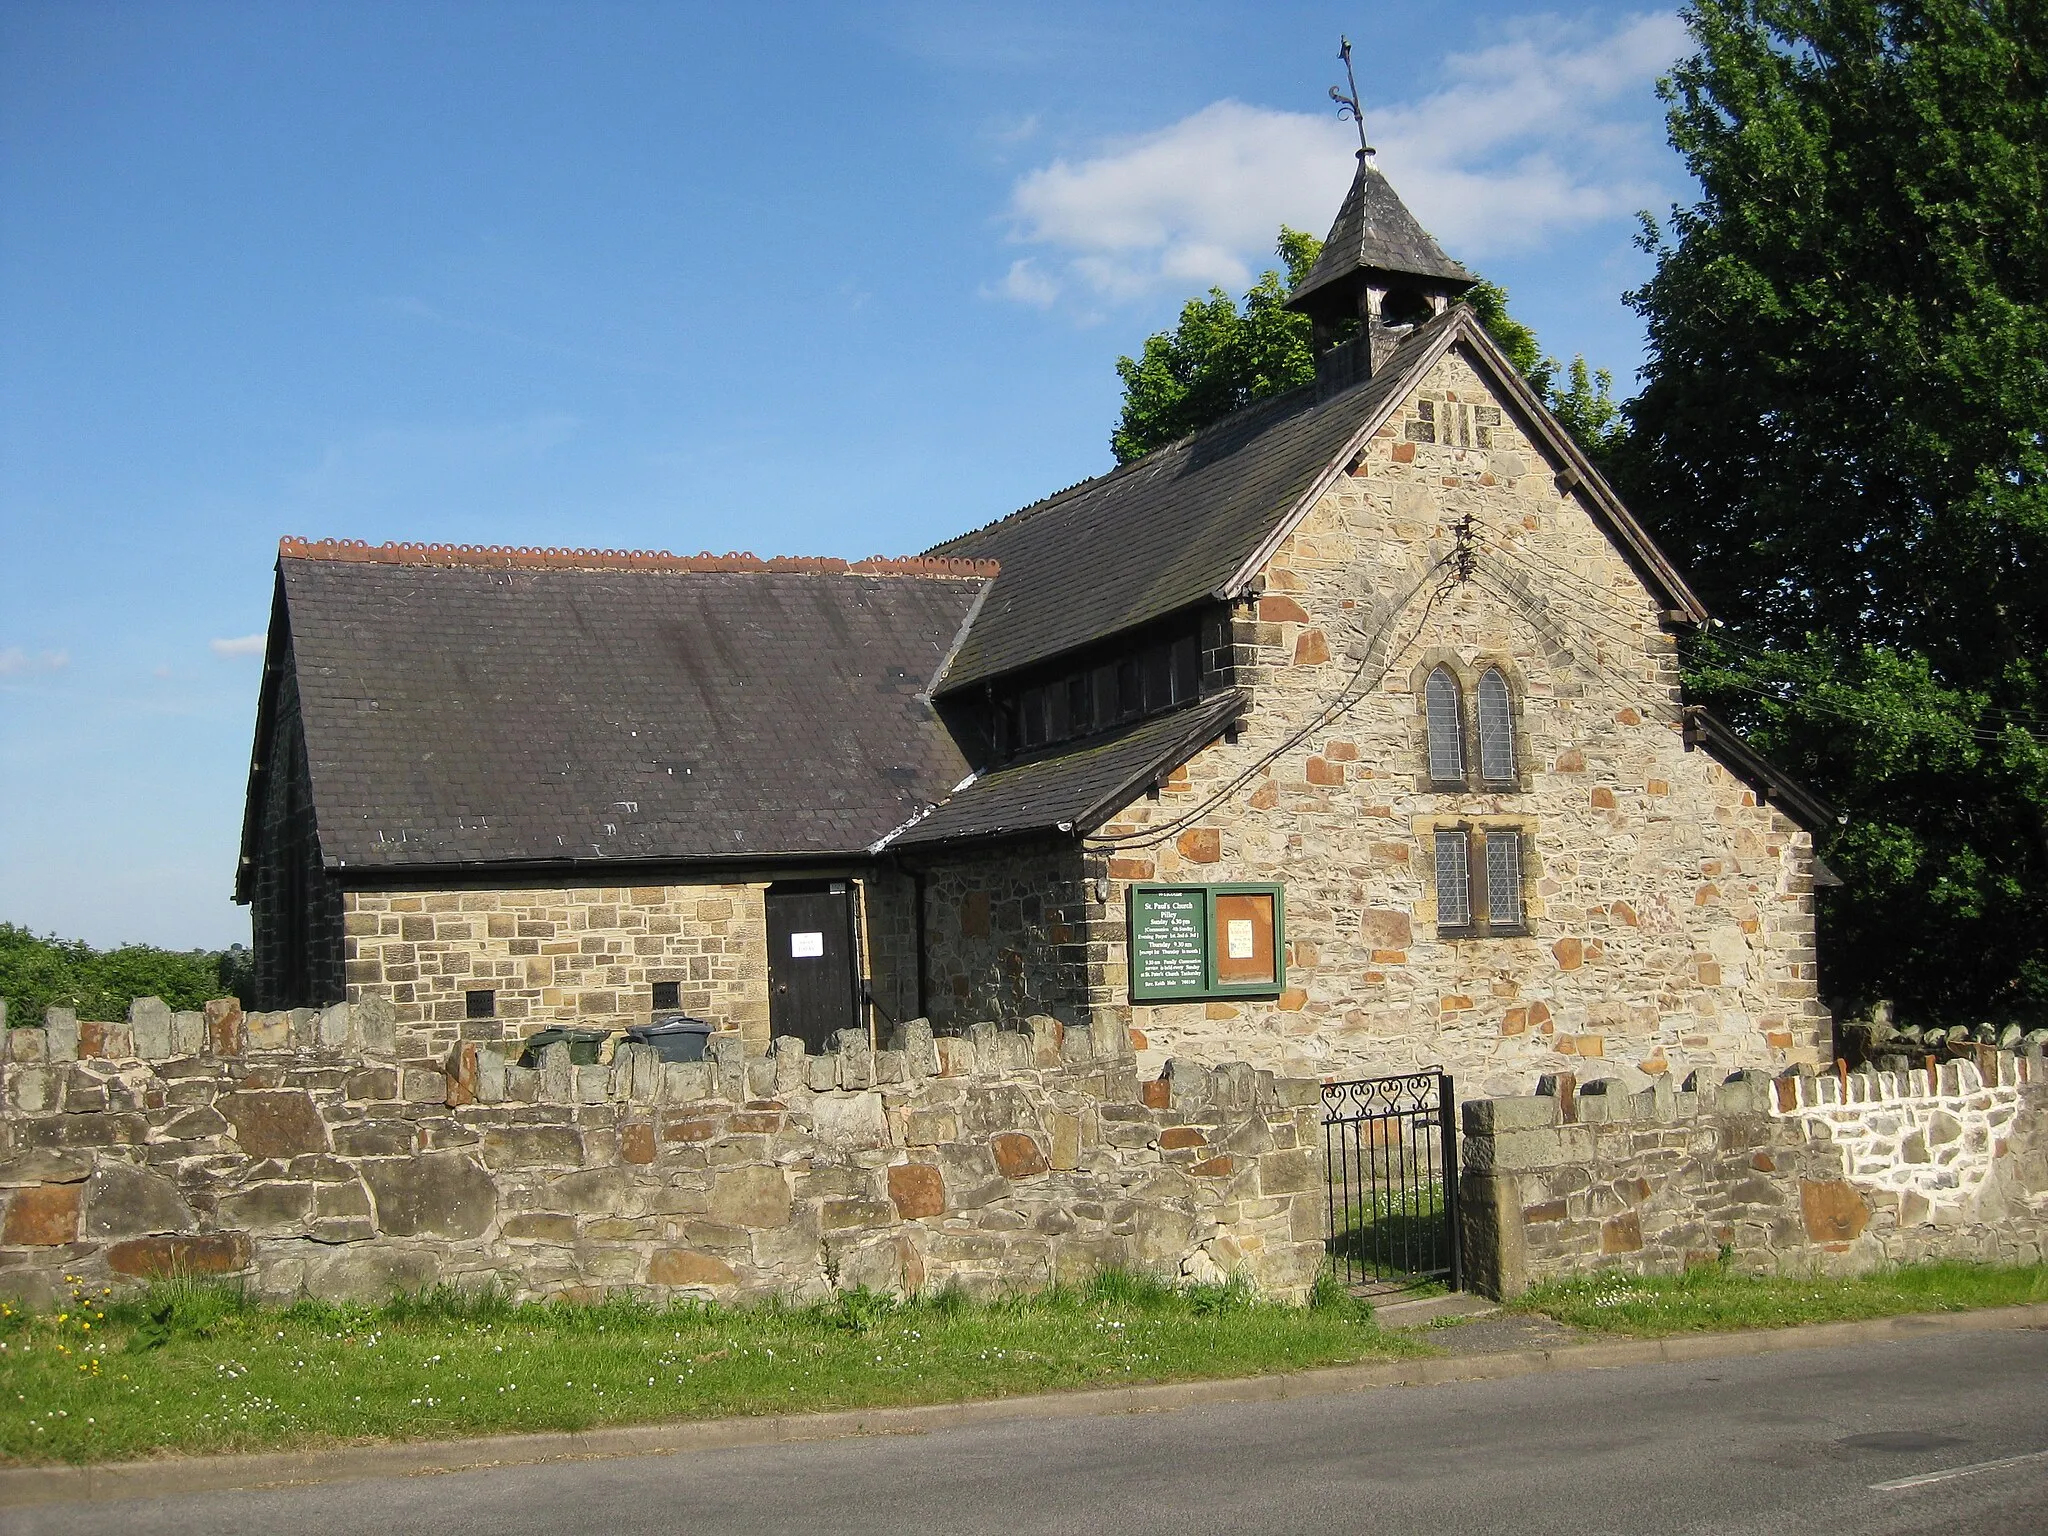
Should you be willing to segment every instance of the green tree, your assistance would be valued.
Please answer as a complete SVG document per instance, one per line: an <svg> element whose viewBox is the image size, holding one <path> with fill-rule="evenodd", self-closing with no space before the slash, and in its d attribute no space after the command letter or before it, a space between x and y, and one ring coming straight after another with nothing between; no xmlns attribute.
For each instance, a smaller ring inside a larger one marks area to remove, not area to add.
<svg viewBox="0 0 2048 1536"><path fill-rule="evenodd" d="M1175 329L1149 336L1138 358L1119 357L1117 368L1124 387L1122 415L1110 441L1117 461L1128 462L1248 406L1314 382L1310 320L1283 307L1288 292L1314 265L1323 243L1312 235L1283 226L1275 246L1287 271L1267 270L1244 296L1240 308L1221 287L1184 305ZM1498 285L1482 281L1464 299L1519 371L1593 454L1605 455L1619 430L1619 408L1609 397L1610 375L1589 375L1582 358L1575 360L1570 376L1577 392L1554 389L1559 364L1543 354L1533 331L1508 314L1508 293Z"/></svg>
<svg viewBox="0 0 2048 1536"><path fill-rule="evenodd" d="M113 1021L126 1019L128 1004L138 997L158 996L176 1010L196 1009L209 999L227 995L245 995L250 982L248 950L239 947L225 951L169 951L145 945L125 945L103 952L81 941L38 936L26 928L0 921L0 998L5 1000L9 1025L40 1024L46 1006L71 1007L83 1018Z"/></svg>
<svg viewBox="0 0 2048 1536"><path fill-rule="evenodd" d="M1315 379L1309 320L1283 308L1289 287L1307 274L1322 246L1313 236L1283 226L1276 247L1290 274L1284 283L1279 271L1267 270L1244 296L1242 310L1221 287L1184 305L1175 330L1149 336L1138 358L1120 357L1116 367L1125 387L1122 417L1110 440L1118 462L1128 462L1253 403L1291 391Z"/></svg>
<svg viewBox="0 0 2048 1536"><path fill-rule="evenodd" d="M1686 17L1696 49L1664 83L1671 140L1701 187L1701 200L1644 229L1657 270L1630 300L1647 322L1652 357L1612 464L1625 496L1692 573L1726 626L1688 647L1688 684L1851 814L1823 849L1846 883L1820 904L1824 985L1853 1001L1889 994L1929 1015L2029 1014L2048 1000L2048 524L2048 6L2037 0L1695 0Z"/></svg>

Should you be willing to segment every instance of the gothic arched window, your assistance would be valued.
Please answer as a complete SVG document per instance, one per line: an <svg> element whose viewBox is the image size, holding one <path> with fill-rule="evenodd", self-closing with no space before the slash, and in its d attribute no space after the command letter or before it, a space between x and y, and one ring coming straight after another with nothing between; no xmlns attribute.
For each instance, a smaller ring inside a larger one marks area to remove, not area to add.
<svg viewBox="0 0 2048 1536"><path fill-rule="evenodd" d="M1518 775L1512 699L1506 680L1498 668L1488 668L1481 676L1477 689L1478 743L1481 779L1488 785L1512 784Z"/></svg>
<svg viewBox="0 0 2048 1536"><path fill-rule="evenodd" d="M1462 691L1456 678L1448 667L1440 665L1429 674L1425 686L1425 715L1429 780L1438 785L1456 784L1462 786L1465 776L1464 760Z"/></svg>

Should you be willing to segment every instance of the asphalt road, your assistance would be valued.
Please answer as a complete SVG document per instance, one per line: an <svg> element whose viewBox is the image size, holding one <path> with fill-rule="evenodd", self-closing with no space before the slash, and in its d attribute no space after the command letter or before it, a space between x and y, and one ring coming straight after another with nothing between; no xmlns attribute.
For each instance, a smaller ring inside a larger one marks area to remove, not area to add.
<svg viewBox="0 0 2048 1536"><path fill-rule="evenodd" d="M2019 1533L2048 1532L2048 1331L1972 1334L1689 1364L1569 1372L1497 1381L1091 1419L990 1424L916 1436L830 1441L273 1490L0 1511L4 1532L222 1536L312 1532L508 1536L526 1533L761 1533L848 1536L870 1532L1026 1533L1100 1531L1126 1536L1257 1532L1638 1533Z"/></svg>

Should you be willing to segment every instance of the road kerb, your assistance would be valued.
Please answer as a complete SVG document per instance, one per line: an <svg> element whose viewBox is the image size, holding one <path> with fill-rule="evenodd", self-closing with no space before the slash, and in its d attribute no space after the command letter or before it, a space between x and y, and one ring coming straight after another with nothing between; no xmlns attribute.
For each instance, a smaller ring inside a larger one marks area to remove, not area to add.
<svg viewBox="0 0 2048 1536"><path fill-rule="evenodd" d="M1509 1379L1532 1374L1740 1357L1968 1332L2048 1328L2048 1303L1959 1313L1925 1314L1772 1330L1577 1344L1548 1349L1414 1358L1272 1375L1157 1384L931 1405L700 1420L431 1442L401 1442L313 1451L179 1458L94 1465L0 1469L0 1509L54 1503L95 1502L451 1473L540 1463L688 1453L820 1439L925 1433L986 1423L1173 1411L1205 1405L1279 1401L1395 1387Z"/></svg>

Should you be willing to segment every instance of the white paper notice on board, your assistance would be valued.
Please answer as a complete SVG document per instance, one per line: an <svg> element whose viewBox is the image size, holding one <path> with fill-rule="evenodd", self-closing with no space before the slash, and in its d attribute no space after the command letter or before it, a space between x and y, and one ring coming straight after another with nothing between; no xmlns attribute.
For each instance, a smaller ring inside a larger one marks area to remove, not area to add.
<svg viewBox="0 0 2048 1536"><path fill-rule="evenodd" d="M1226 925L1227 957L1234 960L1250 959L1254 957L1254 923L1249 919L1230 919Z"/></svg>
<svg viewBox="0 0 2048 1536"><path fill-rule="evenodd" d="M791 936L791 955L795 958L821 957L823 953L823 932L794 932Z"/></svg>

